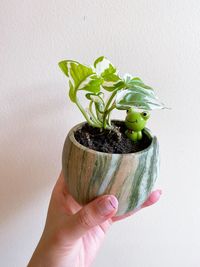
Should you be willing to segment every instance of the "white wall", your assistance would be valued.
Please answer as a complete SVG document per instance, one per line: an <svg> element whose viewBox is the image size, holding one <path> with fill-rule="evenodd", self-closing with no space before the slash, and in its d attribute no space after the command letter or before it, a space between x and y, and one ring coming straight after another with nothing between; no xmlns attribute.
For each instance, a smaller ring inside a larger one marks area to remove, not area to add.
<svg viewBox="0 0 200 267"><path fill-rule="evenodd" d="M153 112L149 126L159 138L161 149L161 172L157 187L163 188L163 196L158 204L114 225L110 231L94 266L137 267L195 267L200 266L199 250L200 246L200 195L199 191L200 185L199 157L200 145L199 137L200 109L200 2L196 0L143 0L137 1L103 0L99 1L79 0L23 0L0 0L0 150L0 266L9 267L25 266L35 247L42 230L51 190L61 168L61 154L63 142L68 131L73 125L83 120L80 113L67 98L67 81L56 65L58 61L65 58L75 59L89 64L96 56L106 55L123 73L128 72L140 77L155 88L159 96L173 110Z"/></svg>

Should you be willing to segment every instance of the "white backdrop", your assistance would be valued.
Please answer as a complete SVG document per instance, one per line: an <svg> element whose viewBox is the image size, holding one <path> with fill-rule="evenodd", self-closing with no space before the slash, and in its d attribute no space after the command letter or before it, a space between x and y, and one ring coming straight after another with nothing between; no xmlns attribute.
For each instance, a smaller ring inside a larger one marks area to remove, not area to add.
<svg viewBox="0 0 200 267"><path fill-rule="evenodd" d="M40 236L43 227L50 194L61 168L61 155L63 143L68 130L75 124L84 119L75 106L69 102L67 95L67 80L56 65L58 61L66 58L76 59L87 64L92 62L97 56L106 55L123 73L128 72L140 77L147 83L153 86L162 101L173 109L153 112L148 126L159 137L161 152L161 173L156 187L163 189L163 194L159 204L142 211L136 215L113 225L93 266L138 267L200 267L200 206L199 135L200 113L200 2L196 0L142 0L138 1L106 0L93 1L85 0L19 0L0 0L0 6L0 184L0 266L7 267L26 266ZM125 115L120 113L121 119Z"/></svg>

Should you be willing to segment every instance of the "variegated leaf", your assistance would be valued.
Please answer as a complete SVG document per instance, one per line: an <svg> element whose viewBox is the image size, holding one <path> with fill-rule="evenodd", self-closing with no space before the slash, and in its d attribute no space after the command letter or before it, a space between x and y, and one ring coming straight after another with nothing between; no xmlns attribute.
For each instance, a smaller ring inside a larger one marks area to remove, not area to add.
<svg viewBox="0 0 200 267"><path fill-rule="evenodd" d="M117 86L122 84L122 79L120 78L116 69L111 63L108 59L103 56L102 56L95 60L94 65L95 71L98 75L102 77L104 81L102 84L102 86L105 90L110 91L112 91L119 87Z"/></svg>
<svg viewBox="0 0 200 267"><path fill-rule="evenodd" d="M145 89L139 86L135 86L132 88L118 91L116 97L116 101L115 99L117 109L127 109L133 107L146 110L160 109L164 108L164 106L158 99L155 95L154 91L151 89Z"/></svg>
<svg viewBox="0 0 200 267"><path fill-rule="evenodd" d="M64 60L59 63L59 65L62 70L69 79L69 83L70 89L69 94L71 101L75 102L76 92L79 90L84 90L89 91L94 93L98 93L100 90L100 85L102 84L103 80L103 79L96 74L91 67L86 66L75 61L69 60Z"/></svg>

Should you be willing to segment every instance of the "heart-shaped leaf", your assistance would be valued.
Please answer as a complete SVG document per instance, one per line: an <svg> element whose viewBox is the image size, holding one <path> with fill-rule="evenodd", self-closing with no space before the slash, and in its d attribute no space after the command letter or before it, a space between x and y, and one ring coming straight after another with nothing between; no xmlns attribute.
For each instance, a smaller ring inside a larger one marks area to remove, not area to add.
<svg viewBox="0 0 200 267"><path fill-rule="evenodd" d="M122 79L119 77L118 72L108 59L103 56L102 56L95 60L94 65L95 71L98 75L102 77L104 81L103 80L102 86L105 90L109 91L113 91L114 90L120 85L119 82L122 82Z"/></svg>
<svg viewBox="0 0 200 267"><path fill-rule="evenodd" d="M133 107L146 110L160 109L164 108L164 106L158 99L155 95L153 89L146 89L136 85L132 88L130 88L123 90L118 91L116 97L115 104L116 102L116 108L118 109L122 109L124 110Z"/></svg>
<svg viewBox="0 0 200 267"><path fill-rule="evenodd" d="M133 76L129 74L125 74L127 75L124 75L124 81L127 89L128 88L132 88L136 86L143 87L141 88L153 90L151 87L145 84L144 83L139 77L134 77L133 79Z"/></svg>
<svg viewBox="0 0 200 267"><path fill-rule="evenodd" d="M75 61L69 60L66 60L59 62L59 66L61 69L69 79L69 83L70 89L69 94L71 101L75 102L77 90L84 90L89 91L94 93L98 93L100 90L100 86L103 82L103 79L96 74L91 67L86 66Z"/></svg>

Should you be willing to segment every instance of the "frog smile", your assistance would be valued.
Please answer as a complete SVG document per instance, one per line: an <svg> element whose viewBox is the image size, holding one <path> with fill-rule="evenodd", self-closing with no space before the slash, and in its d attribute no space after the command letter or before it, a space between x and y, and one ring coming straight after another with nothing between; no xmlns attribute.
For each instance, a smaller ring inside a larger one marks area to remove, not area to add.
<svg viewBox="0 0 200 267"><path fill-rule="evenodd" d="M137 123L138 122L137 118L135 121L131 121L127 120L127 122L133 123Z"/></svg>

